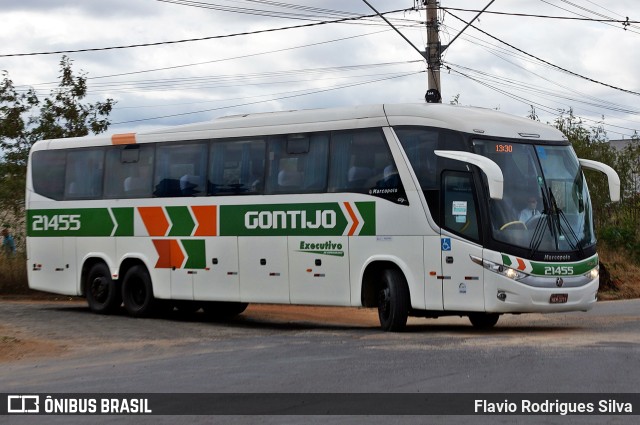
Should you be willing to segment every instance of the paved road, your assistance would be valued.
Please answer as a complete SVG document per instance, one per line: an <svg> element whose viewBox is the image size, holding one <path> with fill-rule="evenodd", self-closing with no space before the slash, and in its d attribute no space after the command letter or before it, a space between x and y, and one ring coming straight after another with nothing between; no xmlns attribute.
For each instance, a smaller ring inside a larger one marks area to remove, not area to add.
<svg viewBox="0 0 640 425"><path fill-rule="evenodd" d="M209 323L200 316L135 319L123 315L103 316L91 314L82 302L0 302L0 366L0 392L79 393L165 392L213 393L279 392L376 393L577 393L581 392L616 393L640 392L640 300L601 302L589 313L503 316L495 329L480 332L473 329L465 318L411 319L407 332L394 334L378 331L376 311L336 308L265 306L252 306L235 322L228 324ZM392 417L332 416L214 417L194 416L168 419L166 423L318 423L516 423L637 423L637 417L607 416L554 417L548 416L522 417ZM10 423L161 423L164 418L100 417L56 417L10 417Z"/></svg>

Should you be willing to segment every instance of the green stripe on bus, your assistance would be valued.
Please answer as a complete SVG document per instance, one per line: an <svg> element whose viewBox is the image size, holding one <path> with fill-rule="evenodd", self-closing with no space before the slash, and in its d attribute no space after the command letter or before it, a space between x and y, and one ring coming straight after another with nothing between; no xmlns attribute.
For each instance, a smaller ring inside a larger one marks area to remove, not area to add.
<svg viewBox="0 0 640 425"><path fill-rule="evenodd" d="M166 210L172 225L170 230L168 236L190 236L194 230L195 224L188 207L184 206L167 206Z"/></svg>
<svg viewBox="0 0 640 425"><path fill-rule="evenodd" d="M354 202L357 208L364 221L364 224L359 234L362 235L376 235L376 225L375 202Z"/></svg>
<svg viewBox="0 0 640 425"><path fill-rule="evenodd" d="M344 212L339 203L276 204L220 206L220 236L337 236L346 234L354 223L352 218ZM360 216L356 225L361 223L362 227L356 235L375 235L375 202L360 202L355 204Z"/></svg>
<svg viewBox="0 0 640 425"><path fill-rule="evenodd" d="M206 268L206 264L205 241L201 239L196 240L181 240L182 245L186 254L187 260L184 266L185 269L202 269Z"/></svg>
<svg viewBox="0 0 640 425"><path fill-rule="evenodd" d="M599 262L597 255L583 261L572 263L547 263L531 262L532 270L531 274L545 276L576 276L585 274L594 268L598 266Z"/></svg>
<svg viewBox="0 0 640 425"><path fill-rule="evenodd" d="M112 236L133 236L134 232L134 209L130 207L125 207L121 208L111 208L112 213L115 218L117 225L115 232Z"/></svg>
<svg viewBox="0 0 640 425"><path fill-rule="evenodd" d="M133 208L112 208L110 213L110 208L86 208L82 209L57 209L27 210L27 235L31 237L49 237L64 236L87 237L123 236L133 236Z"/></svg>

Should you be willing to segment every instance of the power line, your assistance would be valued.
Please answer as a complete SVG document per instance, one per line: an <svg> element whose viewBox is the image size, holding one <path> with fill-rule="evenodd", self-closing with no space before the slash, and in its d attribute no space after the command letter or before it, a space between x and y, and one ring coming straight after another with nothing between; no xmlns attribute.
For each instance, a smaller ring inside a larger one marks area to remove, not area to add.
<svg viewBox="0 0 640 425"><path fill-rule="evenodd" d="M279 18L305 20L318 20L319 16L332 18L350 16L357 16L357 13L352 13L327 9L300 6L284 3L275 2L247 1L249 3L265 4L283 9L294 10L297 12L285 12L272 9L260 9L253 6L251 8L238 6L228 6L219 4L187 0L155 0L160 2L212 10L241 14Z"/></svg>
<svg viewBox="0 0 640 425"><path fill-rule="evenodd" d="M409 73L362 82L316 90L306 93L289 95L270 99L227 106L196 111L185 112L154 117L144 118L113 123L113 125L117 125L136 122L140 122L160 119L177 117L225 109L262 103L267 102L281 100L298 97L327 92L353 87L400 78L425 72L426 71L418 71Z"/></svg>
<svg viewBox="0 0 640 425"><path fill-rule="evenodd" d="M7 54L0 54L0 57L18 57L44 55L63 54L89 52L145 47L176 44L198 41L229 38L233 37L260 34L300 28L306 28L315 26L360 20L366 18L371 18L378 15L363 15L356 17L350 17L333 20L322 21L305 24L275 28L220 35L186 39L169 41L146 43L133 44L129 45L79 49L71 50L64 50L44 52L21 53ZM409 8L385 12L382 14L387 14L410 11L414 9Z"/></svg>
<svg viewBox="0 0 640 425"><path fill-rule="evenodd" d="M550 1L544 0L539 0L542 2L556 8L566 11L575 15L581 16L586 18L586 16L577 12L567 9L549 2ZM579 6L575 6L582 10L588 11L596 15L597 16L605 16L585 8ZM624 29L626 30L629 25L630 27L630 23L628 25L623 22L622 24ZM608 22L602 22L606 25L611 26L615 26ZM640 34L639 32L635 31L629 31L638 34Z"/></svg>
<svg viewBox="0 0 640 425"><path fill-rule="evenodd" d="M544 111L553 115L567 111L561 108L552 108L548 106L514 94L488 83L484 79L480 80L462 72L454 69L450 69L451 71L476 83L484 86L503 95L513 99L528 106L535 106ZM634 132L634 133L638 132L638 129L620 126L586 118L580 116L576 116L582 120L609 127L617 128ZM628 133L624 133L611 130L607 130L609 132L625 136L628 136Z"/></svg>
<svg viewBox="0 0 640 425"><path fill-rule="evenodd" d="M137 75L145 73L170 70L209 64L241 59L282 52L325 44L378 34L391 30L385 28L383 30L334 39L318 42L261 52L206 61L187 64L176 65L165 67L148 69L115 74L111 74L91 77L87 76L87 80L94 80L133 75ZM16 86L17 88L53 85L58 85L57 81L44 83L30 84Z"/></svg>
<svg viewBox="0 0 640 425"><path fill-rule="evenodd" d="M381 63L319 68L274 71L261 73L239 74L193 77L186 77L162 79L105 82L91 85L91 92L95 94L104 91L111 93L118 91L175 90L180 90L212 88L227 88L239 86L252 86L269 85L345 78L357 78L395 74L400 71L371 74L354 74L354 72L420 63L422 61L417 60L413 61ZM342 75L338 76L330 76L331 74Z"/></svg>
<svg viewBox="0 0 640 425"><path fill-rule="evenodd" d="M523 60L552 69L548 65L537 62L526 56L522 56L473 36L467 35L464 39L474 44L483 48L493 55L513 66L518 68L525 72L561 88L567 92L575 94L591 101L592 102L583 102L609 110L627 112L640 115L640 111L633 110L626 106L606 101L584 93L554 81L547 77L534 72L527 68L505 58L503 54L512 56L517 58ZM551 95L567 99L569 98L561 96L555 92L552 92Z"/></svg>
<svg viewBox="0 0 640 425"><path fill-rule="evenodd" d="M625 89L587 77L554 64L538 57L514 46L496 37L473 25L469 25L473 28L487 36L499 42L504 44L517 51L564 72L588 81L610 88L633 95L640 96L640 93L630 90ZM448 11L447 13L466 24L467 22L452 13Z"/></svg>
<svg viewBox="0 0 640 425"><path fill-rule="evenodd" d="M533 14L509 12L491 11L485 11L484 14L490 14L508 16L540 18L562 20L584 21L610 23L629 24L635 24L640 23L640 21L621 20L617 19L609 18L598 19L586 17L577 17L559 16L547 15ZM457 8L449 7L441 7L439 8L447 12L451 11L474 12L479 12L482 10L474 9Z"/></svg>

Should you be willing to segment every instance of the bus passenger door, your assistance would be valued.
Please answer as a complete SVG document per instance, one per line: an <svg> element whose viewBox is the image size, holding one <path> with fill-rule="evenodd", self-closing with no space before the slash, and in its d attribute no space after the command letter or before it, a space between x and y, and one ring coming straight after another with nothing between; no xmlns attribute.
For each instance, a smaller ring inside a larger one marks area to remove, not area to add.
<svg viewBox="0 0 640 425"><path fill-rule="evenodd" d="M297 237L289 237L290 303L299 304L340 305L346 306L350 305L348 236L328 237Z"/></svg>
<svg viewBox="0 0 640 425"><path fill-rule="evenodd" d="M445 310L458 311L484 311L484 298L483 269L471 261L470 255L482 258L483 249L479 242L480 234L480 223L478 211L477 198L472 174L468 172L446 171L442 175L442 228L441 241L443 302Z"/></svg>
<svg viewBox="0 0 640 425"><path fill-rule="evenodd" d="M287 237L281 236L264 236L250 237L238 237L239 266L240 274L240 300L244 302L290 303L289 292L288 260Z"/></svg>

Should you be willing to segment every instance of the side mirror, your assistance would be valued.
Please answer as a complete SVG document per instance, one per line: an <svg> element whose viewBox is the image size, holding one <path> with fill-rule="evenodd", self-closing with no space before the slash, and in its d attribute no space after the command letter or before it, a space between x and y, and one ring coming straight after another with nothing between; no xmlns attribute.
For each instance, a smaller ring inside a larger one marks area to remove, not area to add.
<svg viewBox="0 0 640 425"><path fill-rule="evenodd" d="M612 202L620 202L620 185L621 187L620 179L616 171L611 167L603 163L591 160L579 159L580 164L583 168L598 171L604 173L607 177L609 188L610 198Z"/></svg>
<svg viewBox="0 0 640 425"><path fill-rule="evenodd" d="M504 178L501 169L495 162L488 158L477 154L461 151L457 151L435 150L434 152L437 156L468 163L479 167L483 172L486 175L489 187L489 194L491 199L501 200L503 198Z"/></svg>

